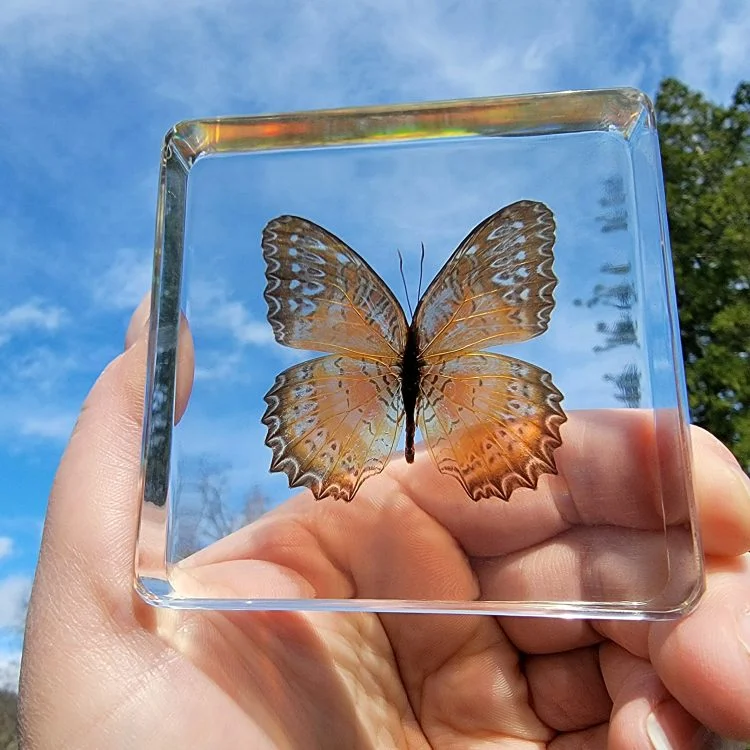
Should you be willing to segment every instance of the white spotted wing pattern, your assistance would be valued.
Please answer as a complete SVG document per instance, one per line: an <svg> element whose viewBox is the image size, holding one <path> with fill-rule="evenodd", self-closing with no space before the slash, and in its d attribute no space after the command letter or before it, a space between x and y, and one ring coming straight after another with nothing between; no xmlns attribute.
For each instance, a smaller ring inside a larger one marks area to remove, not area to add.
<svg viewBox="0 0 750 750"><path fill-rule="evenodd" d="M561 444L560 429L566 418L560 404L563 398L547 372L527 362L482 350L499 344L525 341L545 332L554 306L553 291L558 281L552 269L555 226L551 210L541 202L519 201L486 218L465 238L425 292L409 325L398 301L376 272L345 242L311 221L286 214L270 221L263 231L262 244L266 268L268 318L278 342L287 346L330 353L284 370L266 396L266 443L272 450L271 470L286 473L291 487L307 486L318 500L327 497L350 501L366 478L383 470L406 422L406 460L413 461L416 423L439 470L456 478L473 500L494 497L507 500L517 487L535 488L542 473L557 473L553 452Z"/></svg>

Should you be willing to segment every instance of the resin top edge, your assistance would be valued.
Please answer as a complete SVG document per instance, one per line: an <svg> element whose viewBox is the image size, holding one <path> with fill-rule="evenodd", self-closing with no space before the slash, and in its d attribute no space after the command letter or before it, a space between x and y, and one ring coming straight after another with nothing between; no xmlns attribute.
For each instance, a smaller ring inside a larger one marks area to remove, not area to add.
<svg viewBox="0 0 750 750"><path fill-rule="evenodd" d="M442 138L481 136L526 136L588 131L615 131L627 139L644 109L652 109L646 95L633 87L602 90L546 93L409 104L347 108L255 116L225 117L184 121L174 126L165 137L165 147L172 146L189 165L202 156L270 150L375 144Z"/></svg>

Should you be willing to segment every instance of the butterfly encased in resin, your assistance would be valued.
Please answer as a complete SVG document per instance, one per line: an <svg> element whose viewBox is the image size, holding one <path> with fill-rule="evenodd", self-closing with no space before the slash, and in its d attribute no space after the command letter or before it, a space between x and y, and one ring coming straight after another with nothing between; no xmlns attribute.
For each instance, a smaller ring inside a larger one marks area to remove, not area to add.
<svg viewBox="0 0 750 750"><path fill-rule="evenodd" d="M467 235L420 298L410 325L394 294L368 263L343 241L314 222L288 214L271 220L262 231L262 246L266 267L268 318L278 344L329 354L292 366L280 374L265 398L266 445L273 451L271 470L286 473L291 487L309 487L317 500L328 496L350 502L366 478L383 471L406 423L405 461L413 462L415 430L417 424L438 470L456 478L473 500L495 497L507 500L518 487L535 488L542 473L557 474L553 451L561 445L560 428L566 418L560 405L562 397L548 372L523 360L484 351L491 346L525 341L546 332L553 308L557 278L552 270L555 223L552 211L542 202L523 200L504 207L481 222Z"/></svg>

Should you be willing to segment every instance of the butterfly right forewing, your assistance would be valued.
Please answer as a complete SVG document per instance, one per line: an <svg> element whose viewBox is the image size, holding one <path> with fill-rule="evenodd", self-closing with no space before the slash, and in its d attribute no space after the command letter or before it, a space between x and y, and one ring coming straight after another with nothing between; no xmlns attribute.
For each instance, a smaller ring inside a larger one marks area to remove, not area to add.
<svg viewBox="0 0 750 750"><path fill-rule="evenodd" d="M552 269L555 226L553 214L545 204L532 201L520 201L503 208L483 221L467 235L427 289L415 313L415 321L419 334L421 356L428 360L487 348L491 346L519 342L538 336L546 330L554 304L553 292L558 281Z"/></svg>

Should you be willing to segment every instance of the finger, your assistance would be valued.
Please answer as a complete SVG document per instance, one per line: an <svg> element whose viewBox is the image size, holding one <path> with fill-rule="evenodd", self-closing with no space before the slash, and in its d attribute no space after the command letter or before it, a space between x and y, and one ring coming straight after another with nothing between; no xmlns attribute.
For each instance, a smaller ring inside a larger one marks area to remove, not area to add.
<svg viewBox="0 0 750 750"><path fill-rule="evenodd" d="M504 739L509 747L515 747L508 738L524 740L519 746L526 747L526 742L544 744L555 734L541 721L530 702L527 684L520 666L518 653L508 641L495 619L482 616L419 615L407 617L400 615L380 615L397 661L399 672L411 704L432 747L460 747L478 745L499 746Z"/></svg>
<svg viewBox="0 0 750 750"><path fill-rule="evenodd" d="M563 653L526 657L525 671L528 682L532 705L538 717L549 726L559 732L577 731L593 727L609 719L612 703L602 676L599 664L598 647L589 647Z"/></svg>
<svg viewBox="0 0 750 750"><path fill-rule="evenodd" d="M212 582L224 572L233 576L224 586L240 586L243 598L273 598L275 591L313 591L315 598L406 599L428 599L452 601L472 601L478 593L473 573L463 552L450 535L431 517L413 503L392 478L384 475L371 484L369 496L357 497L357 505L334 502L315 502L308 493L301 494L246 527L184 560L171 583L181 593L182 575L190 573L194 587L202 582L206 569L213 570ZM264 576L240 577L226 562L246 566L249 560L254 565L265 564Z"/></svg>
<svg viewBox="0 0 750 750"><path fill-rule="evenodd" d="M441 526L402 495L395 484L376 502L361 504L353 513L351 504L315 503L306 494L269 513L266 517L188 558L169 581L181 595L185 577L190 576L193 593L219 592L220 596L238 594L254 599L297 590L312 598L325 598L470 600L476 595L473 577L464 555ZM547 741L552 735L529 706L528 697L516 650L507 642L495 618L433 615L380 615L410 702L432 746L456 746L468 736L495 737L518 737L539 742ZM403 533L391 533L397 523ZM313 597L302 583L312 587Z"/></svg>
<svg viewBox="0 0 750 750"><path fill-rule="evenodd" d="M720 441L704 430L694 427L692 431L694 485L704 549L710 555L738 555L750 550L750 480L732 454Z"/></svg>
<svg viewBox="0 0 750 750"><path fill-rule="evenodd" d="M708 584L706 592L695 611L679 621L652 624L649 645L651 659L660 677L673 696L698 720L723 736L741 739L750 738L750 554L740 558L711 560L709 564Z"/></svg>
<svg viewBox="0 0 750 750"><path fill-rule="evenodd" d="M600 527L578 527L556 537L548 542L514 554L477 560L474 565L483 600L490 601L579 602L612 603L645 601L654 610L677 605L686 592L696 585L699 571L696 566L688 566L693 548L693 540L689 530L682 528L667 528L666 540L664 533L604 526ZM683 562L686 570L673 570L675 559Z"/></svg>
<svg viewBox="0 0 750 750"><path fill-rule="evenodd" d="M215 591L272 596L279 591L288 592L302 581L311 586L316 598L429 599L467 602L476 597L475 581L464 554L445 530L405 495L396 482L386 477L372 484L368 499L356 505L337 503L314 503L308 494L301 495L247 527L188 558L170 581L180 593L184 576L191 575L194 588L205 582L208 588L224 575ZM496 737L513 736L544 743L553 736L531 709L516 650L510 645L493 617L381 615L381 619L398 664L398 670L421 725L433 746L455 746L467 736ZM249 560L255 575L243 577Z"/></svg>
<svg viewBox="0 0 750 750"><path fill-rule="evenodd" d="M565 597L573 595L576 582L599 579L603 584L598 593L606 597L623 590L624 582L630 581L632 592L641 587L655 593L662 583L671 577L672 585L679 585L680 577L671 575L664 555L659 553L659 534L653 535L651 542L641 544L637 555L627 550L628 542L618 544L618 534L626 534L620 541L629 538L627 530L583 529L574 530L545 545L516 556L510 555L498 566L484 562L485 570L479 572L483 590L487 590L486 598L500 596L533 598L543 593L548 571L567 564L565 575L556 575L555 580L567 582L568 588L560 593ZM696 505L705 548L712 554L732 555L742 553L750 544L750 503L745 493L746 477L729 451L715 438L700 428L692 427L693 469ZM584 646L608 637L634 654L645 658L648 654L649 624L640 622L600 621L591 624L572 621L550 623L544 620L528 620L524 618L507 618L504 628L518 648L529 653L545 653ZM555 543L564 544L567 537L578 540L558 556L550 555ZM669 533L681 535L687 560L687 530L676 527ZM597 592L589 590L587 595L596 597ZM591 540L585 542L586 533L591 533ZM611 548L606 539L614 540Z"/></svg>
<svg viewBox="0 0 750 750"><path fill-rule="evenodd" d="M558 475L543 475L536 490L518 489L507 504L496 500L468 502L465 492L453 478L440 474L426 453L420 453L413 465L393 461L389 470L404 486L415 502L439 521L461 544L469 556L484 557L504 555L536 545L573 527L609 525L626 529L661 532L665 525L684 525L689 516L687 476L679 439L658 437L667 434L667 428L678 429L677 412L610 410L570 412L563 428L563 444L555 453Z"/></svg>
<svg viewBox="0 0 750 750"><path fill-rule="evenodd" d="M145 295L133 313L126 330L125 339L125 349L130 348L143 333L149 323L150 318L151 298L151 293Z"/></svg>
<svg viewBox="0 0 750 750"><path fill-rule="evenodd" d="M60 465L50 497L40 560L39 586L68 591L77 599L95 601L109 588L130 592L137 519L142 416L146 372L147 332L143 320L145 308L141 305L130 327L129 348L108 365L88 395ZM192 345L188 329L183 327L180 349L180 383L178 387L178 410L184 410L192 377ZM59 585L56 577L76 575L76 585ZM86 590L86 585L97 589L97 596Z"/></svg>
<svg viewBox="0 0 750 750"><path fill-rule="evenodd" d="M607 747L607 741L609 729L609 722L587 729L558 735L553 741L548 744L548 750L598 750Z"/></svg>
<svg viewBox="0 0 750 750"><path fill-rule="evenodd" d="M693 427L691 432L693 457L694 492L704 550L711 556L733 556L741 554L750 547L750 498L747 493L748 479L731 453L721 442L701 428ZM645 658L649 652L648 642L650 626L645 623L618 621L600 621L593 624L595 630L622 646L635 655ZM528 645L532 648L536 640L534 632L528 630L518 634L522 641L533 639ZM714 581L709 576L709 586Z"/></svg>
<svg viewBox="0 0 750 750"><path fill-rule="evenodd" d="M193 556L184 567L190 567L190 576L179 582L174 576L171 583L185 596L195 596L203 584L203 596L210 596L211 585L230 591L244 598L310 597L311 590L317 598L400 599L430 601L652 601L657 608L659 595L672 595L670 587L687 588L669 566L682 553L691 556L693 537L683 524L669 527L671 559L666 556L663 523L655 530L627 526L578 524L566 531L567 523L560 523L554 486L544 490L555 502L540 503L533 492L517 493L510 503L471 503L456 480L439 473L424 452L411 467L395 460L390 470L367 481L353 503L312 502L308 493L299 496L239 533ZM585 414L571 421L584 436L572 443L569 451L585 465L585 454L598 452L597 435L608 434L615 442L624 435L637 440L654 425L640 412L624 417L614 412ZM595 486L612 499L625 483L625 502L644 473L635 470L629 483L611 465L624 461L616 443L603 453L609 464L598 458L597 481L579 471L584 494ZM516 544L516 536L524 538L524 526L533 534L554 532L553 538L520 551L478 560L466 559L466 549L488 552L493 542L486 536L489 529L499 548ZM526 651L549 649L549 627L525 621L507 626L517 646ZM568 623L556 633L569 637L566 648L575 648L602 640L588 624ZM692 571L686 566L676 566L685 576ZM653 490L647 477L647 496ZM559 636L554 645L563 646Z"/></svg>
<svg viewBox="0 0 750 750"><path fill-rule="evenodd" d="M176 382L175 415L175 424L179 423L188 404L194 381L194 349L193 340L186 317L181 313L180 318L180 329L178 341L178 371L182 368L178 375ZM151 322L150 318L151 296L149 292L141 301L132 316L126 331L125 342L125 349L129 348L142 336L149 333Z"/></svg>
<svg viewBox="0 0 750 750"><path fill-rule="evenodd" d="M701 726L670 694L649 662L634 656L615 644L606 644L600 649L600 660L603 678L613 702L613 706L607 746L613 750L637 747L678 748L688 750L699 750L704 747L705 732Z"/></svg>

